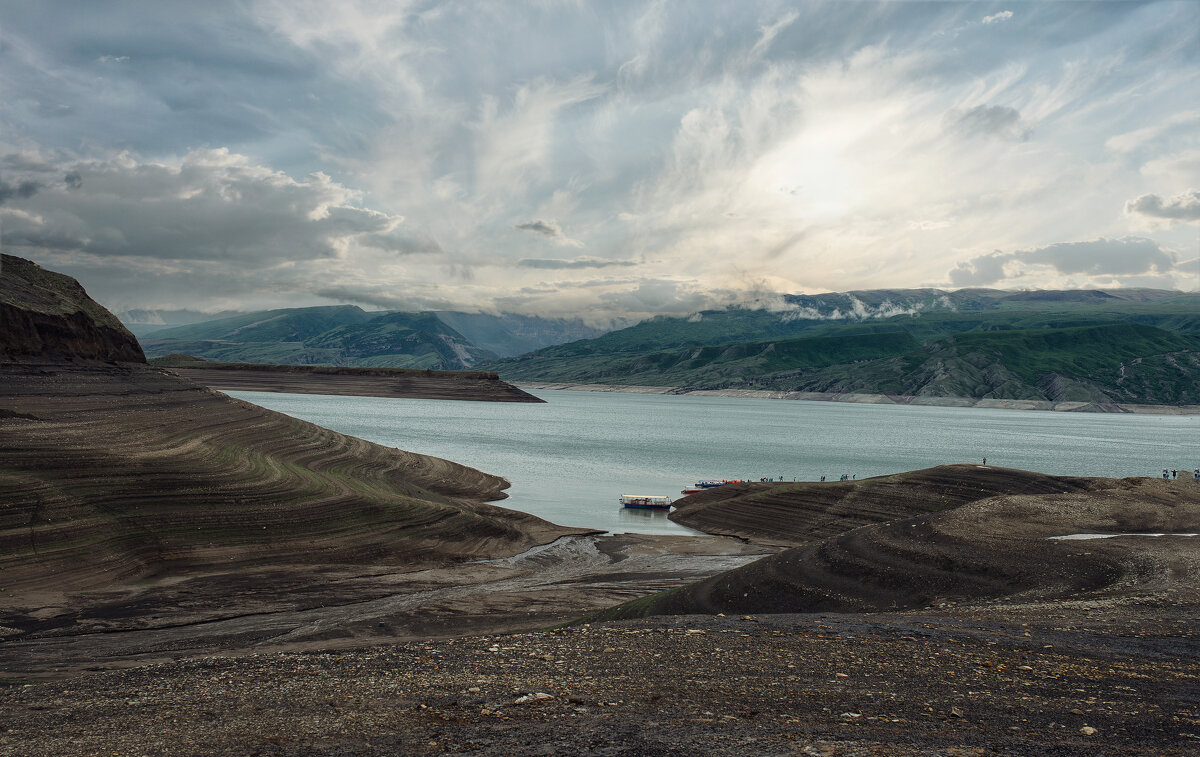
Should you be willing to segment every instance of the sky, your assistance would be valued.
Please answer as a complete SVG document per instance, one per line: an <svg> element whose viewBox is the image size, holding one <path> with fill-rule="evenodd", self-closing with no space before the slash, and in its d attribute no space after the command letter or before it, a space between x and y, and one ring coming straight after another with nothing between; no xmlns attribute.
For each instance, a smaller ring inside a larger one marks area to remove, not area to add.
<svg viewBox="0 0 1200 757"><path fill-rule="evenodd" d="M0 243L4 251L75 276L109 308L240 310L350 303L369 309L449 309L581 317L596 323L776 301L779 294L882 288L1200 288L1200 2L681 2L248 0L177 3L0 1Z"/></svg>

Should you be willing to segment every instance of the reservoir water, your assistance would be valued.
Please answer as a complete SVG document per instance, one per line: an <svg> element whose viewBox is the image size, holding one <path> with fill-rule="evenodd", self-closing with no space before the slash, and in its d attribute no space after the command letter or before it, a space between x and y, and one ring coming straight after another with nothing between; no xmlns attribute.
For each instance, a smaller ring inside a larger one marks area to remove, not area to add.
<svg viewBox="0 0 1200 757"><path fill-rule="evenodd" d="M860 478L957 462L979 462L1055 474L1120 477L1161 475L1162 468L1180 469L1180 475L1200 466L1200 416L1064 413L1028 411L561 391L534 391L546 404L471 402L229 391L229 395L380 444L453 460L510 480L509 498L498 503L560 524L635 533L686 533L659 512L626 510L617 505L620 494L664 494L676 499L684 487L705 478L835 480L843 474Z"/></svg>

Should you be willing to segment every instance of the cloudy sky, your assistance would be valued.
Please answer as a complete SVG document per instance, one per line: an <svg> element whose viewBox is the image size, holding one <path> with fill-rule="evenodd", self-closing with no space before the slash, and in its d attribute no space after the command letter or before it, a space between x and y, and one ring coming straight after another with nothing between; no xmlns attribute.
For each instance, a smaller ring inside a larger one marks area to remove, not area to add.
<svg viewBox="0 0 1200 757"><path fill-rule="evenodd" d="M194 3L0 1L0 215L3 249L76 276L109 307L236 309L343 303L373 308L445 308L626 318L762 300L771 293L928 286L1198 288L1200 268L1200 2L967 2L569 2L246 0Z"/></svg>

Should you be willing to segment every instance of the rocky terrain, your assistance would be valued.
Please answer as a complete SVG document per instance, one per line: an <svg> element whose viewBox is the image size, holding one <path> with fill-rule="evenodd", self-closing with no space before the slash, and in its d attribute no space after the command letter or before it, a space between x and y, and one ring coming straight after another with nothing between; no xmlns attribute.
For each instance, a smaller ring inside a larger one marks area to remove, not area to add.
<svg viewBox="0 0 1200 757"><path fill-rule="evenodd" d="M395 572L512 555L582 530L561 527L486 503L504 497L505 480L452 462L382 447L236 400L140 361L136 341L73 281L6 255L0 275L7 349L0 370L0 621L9 639L36 632L83 635L110 631L132 615L136 626L177 625L220 605L219 614L247 614L260 605L292 602L278 587L308 582L321 571ZM171 582L206 576L147 614L145 605L117 611L102 609L155 581ZM232 585L241 586L238 602L227 601Z"/></svg>
<svg viewBox="0 0 1200 757"><path fill-rule="evenodd" d="M165 583L142 593L159 607L111 598L116 633L36 630L0 644L8 675L0 706L12 725L0 734L0 754L517 754L1186 755L1200 747L1200 640L1195 626L1200 555L1196 541L1200 486L1191 481L1068 479L961 464L867 481L827 485L826 507L842 516L817 516L816 496L792 484L753 484L724 492L732 520L776 543L806 543L798 518L813 524L812 541L677 590L670 585L754 555L698 537L655 544L643 537L574 537L515 558L414 573L330 577L334 591L297 612L268 611L259 616L257 636L237 618L174 628L157 613L180 602ZM713 493L680 507L717 525ZM608 613L594 610L622 593L649 595ZM550 621L592 607L591 618L550 629ZM780 530L753 514L756 502L773 511ZM1109 535L1103 539L1051 539L1088 531ZM907 500L888 521L889 499ZM637 618L653 605L667 615ZM201 576L178 586L200 589ZM214 646L195 643L206 631ZM229 599L243 601L235 582ZM690 606L664 604L682 596Z"/></svg>
<svg viewBox="0 0 1200 757"><path fill-rule="evenodd" d="M1182 596L1179 602L1088 600L1065 604L985 605L903 613L659 617L618 623L594 623L551 631L415 641L358 650L320 650L232 657L210 656L38 683L11 682L0 694L7 727L0 733L0 753L16 755L110 754L317 755L347 754L601 755L1192 755L1200 744L1200 670L1193 604Z"/></svg>

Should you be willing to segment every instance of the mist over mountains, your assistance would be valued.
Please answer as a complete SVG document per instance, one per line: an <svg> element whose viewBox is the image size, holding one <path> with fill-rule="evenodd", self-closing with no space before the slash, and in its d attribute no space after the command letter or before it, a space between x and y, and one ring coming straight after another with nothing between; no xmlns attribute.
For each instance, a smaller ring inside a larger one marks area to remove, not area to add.
<svg viewBox="0 0 1200 757"><path fill-rule="evenodd" d="M567 341L596 336L604 332L577 319L551 319L511 314L495 315L449 311L401 312L369 312L352 305L267 310L193 320L196 315L187 311L126 311L121 317L142 320L131 324L151 358L178 352L222 362L357 366L450 370L470 368L482 361L508 357Z"/></svg>

